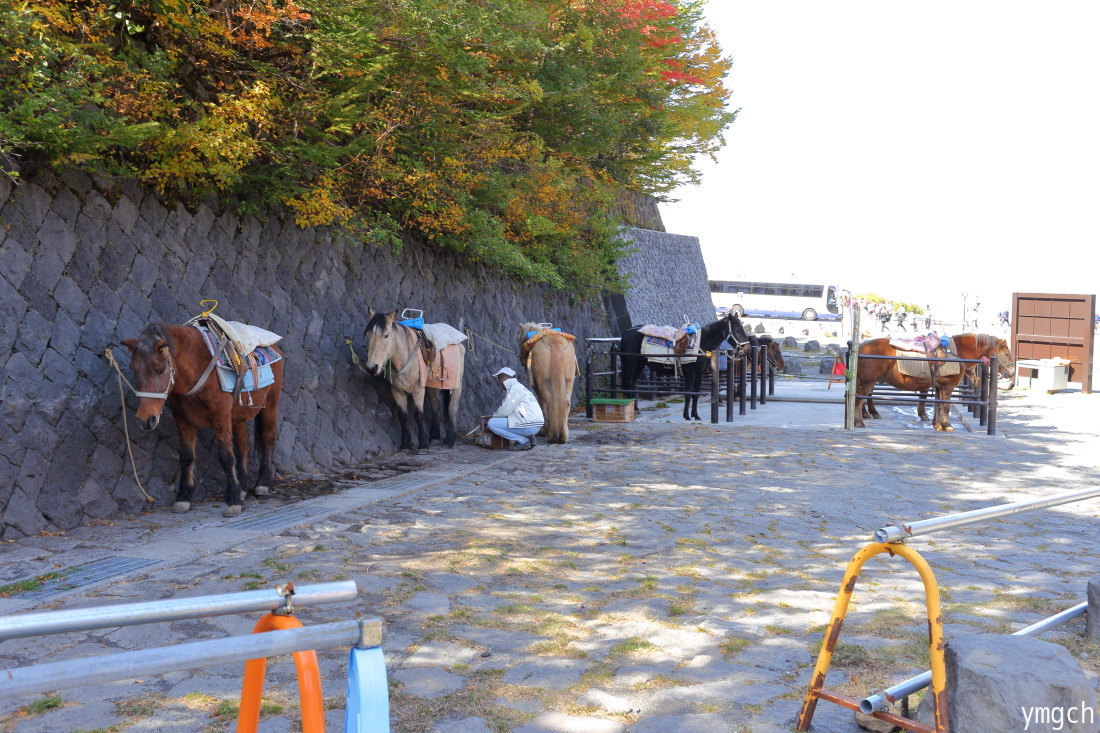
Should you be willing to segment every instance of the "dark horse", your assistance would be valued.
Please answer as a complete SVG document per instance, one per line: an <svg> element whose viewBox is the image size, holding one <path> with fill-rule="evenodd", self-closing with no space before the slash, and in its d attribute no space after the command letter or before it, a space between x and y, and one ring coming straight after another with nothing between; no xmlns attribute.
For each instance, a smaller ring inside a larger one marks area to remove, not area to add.
<svg viewBox="0 0 1100 733"><path fill-rule="evenodd" d="M699 354L694 358L686 358L681 360L684 377L685 397L683 416L685 420L701 420L697 410L698 396L689 393L699 392L709 359L707 352L715 351L725 339L742 351L751 342L738 317L731 313L703 327L699 339ZM639 326L634 326L621 336L618 350L622 373L622 388L629 397L648 359L640 355L644 336L638 330Z"/></svg>
<svg viewBox="0 0 1100 733"><path fill-rule="evenodd" d="M180 480L173 511L180 513L190 511L194 486L195 447L198 428L211 428L217 441L219 458L227 477L225 517L238 516L242 509L242 482L247 479L249 459L247 421L257 418L256 442L260 455L258 479L254 491L256 496L269 495L274 472L273 457L279 401L283 382L283 359L271 364L275 380L273 384L250 393L254 405L241 405L231 393L222 391L217 375L212 375L214 360L200 331L193 327L154 323L146 327L139 338L122 341L130 351L138 398L135 414L140 425L148 431L158 425L165 402L170 406L179 437Z"/></svg>
<svg viewBox="0 0 1100 733"><path fill-rule="evenodd" d="M760 346L765 347L761 350L762 358L766 355L767 360L774 371L781 371L785 369L785 363L780 346L771 335L763 334L758 336L750 334L748 336L751 346ZM748 364L746 359L737 359L730 365L731 381L740 382L739 377ZM732 398L740 398L740 385L732 388ZM763 369L763 364L758 364L758 369Z"/></svg>

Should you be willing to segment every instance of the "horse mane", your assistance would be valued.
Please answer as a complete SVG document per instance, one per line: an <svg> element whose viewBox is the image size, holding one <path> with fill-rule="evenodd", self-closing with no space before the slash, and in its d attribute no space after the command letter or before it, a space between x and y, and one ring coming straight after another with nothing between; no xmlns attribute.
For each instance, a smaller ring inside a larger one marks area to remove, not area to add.
<svg viewBox="0 0 1100 733"><path fill-rule="evenodd" d="M134 352L143 356L151 356L156 350L156 344L160 341L166 341L171 349L173 345L173 341L168 329L168 324L157 322L148 325L143 331L139 337L137 347Z"/></svg>
<svg viewBox="0 0 1100 733"><path fill-rule="evenodd" d="M1000 340L999 337L988 334L978 333L974 334L975 344L981 351L985 351L994 350L998 348Z"/></svg>
<svg viewBox="0 0 1100 733"><path fill-rule="evenodd" d="M527 334L532 331L538 331L538 324L534 322L525 322L520 325L519 336L520 343L527 341Z"/></svg>
<svg viewBox="0 0 1100 733"><path fill-rule="evenodd" d="M375 330L379 326L384 325L388 313L382 312L376 312L371 318L366 327L365 331L368 332Z"/></svg>

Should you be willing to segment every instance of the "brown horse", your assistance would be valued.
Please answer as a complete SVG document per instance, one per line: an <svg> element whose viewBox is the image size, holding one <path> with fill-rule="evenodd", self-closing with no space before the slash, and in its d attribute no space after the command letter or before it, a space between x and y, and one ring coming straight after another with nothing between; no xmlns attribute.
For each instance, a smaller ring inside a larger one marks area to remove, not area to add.
<svg viewBox="0 0 1100 733"><path fill-rule="evenodd" d="M260 452L259 473L254 492L256 496L269 495L274 472L273 458L279 402L283 380L283 359L271 365L275 380L273 384L250 393L254 405L240 405L231 393L222 391L217 375L212 375L214 360L200 331L193 327L154 323L146 327L139 338L122 341L130 351L138 398L135 414L140 425L148 431L158 425L165 402L170 406L179 437L180 479L173 512L180 513L190 511L194 486L194 467L197 432L199 428L211 428L217 441L219 458L227 477L225 517L238 516L242 509L241 485L248 475L249 456L247 422L257 417L256 443Z"/></svg>
<svg viewBox="0 0 1100 733"><path fill-rule="evenodd" d="M578 364L573 341L557 332L548 331L527 349L528 333L539 330L539 324L527 323L521 326L520 341L520 357L527 370L534 391L545 417L543 432L550 443L566 443L568 439L568 419L572 401L574 381L578 371Z"/></svg>
<svg viewBox="0 0 1100 733"><path fill-rule="evenodd" d="M882 381L902 390L917 392L934 388L938 400L949 400L952 393L968 369L968 365L960 365L964 368L953 374L937 374L933 383L933 377L923 378L904 375L898 369L897 359L859 359L856 391L857 401L855 419L855 427L864 427L864 408L874 419L880 417L870 396L875 383ZM956 350L955 357L963 359L982 359L996 356L1001 362L1000 372L1011 371L1012 356L1006 340L987 334L962 334L953 337ZM878 338L861 343L859 352L861 356L866 355L894 357L907 354L892 347L887 338ZM941 402L936 404L933 426L936 431L954 431L949 418L950 405ZM945 362L934 360L930 360L933 372Z"/></svg>

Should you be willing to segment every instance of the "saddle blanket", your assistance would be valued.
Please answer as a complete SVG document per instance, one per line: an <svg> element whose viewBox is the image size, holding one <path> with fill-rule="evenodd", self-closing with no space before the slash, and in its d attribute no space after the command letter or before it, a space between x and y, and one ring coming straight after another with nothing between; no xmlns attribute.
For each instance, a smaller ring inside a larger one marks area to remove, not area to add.
<svg viewBox="0 0 1100 733"><path fill-rule="evenodd" d="M207 313L205 318L212 322L233 344L242 356L250 354L259 346L271 346L281 340L282 336L258 327L234 321L227 321L212 313Z"/></svg>
<svg viewBox="0 0 1100 733"><path fill-rule="evenodd" d="M637 330L644 335L663 339L670 342L674 342L684 334L683 329L679 329L669 326L659 326L651 324L639 326Z"/></svg>
<svg viewBox="0 0 1100 733"><path fill-rule="evenodd" d="M423 331L433 346L437 349L442 350L451 345L461 343L467 340L467 336L462 332L446 323L429 323L423 325Z"/></svg>
<svg viewBox="0 0 1100 733"><path fill-rule="evenodd" d="M242 392L248 392L268 386L275 381L271 364L282 359L282 355L269 346L259 346L246 356L247 368L243 380ZM217 351L217 339L207 328L196 327L202 335L209 351L217 361L216 371L222 391L233 392L237 382L237 371L230 362L225 350Z"/></svg>
<svg viewBox="0 0 1100 733"><path fill-rule="evenodd" d="M657 363L678 366L689 361L689 358L679 358L674 355L673 344L652 337L648 337L642 341L641 352L649 361ZM700 354L697 347L693 344L683 356L688 357ZM651 340L659 342L653 344Z"/></svg>
<svg viewBox="0 0 1100 733"><path fill-rule="evenodd" d="M529 373L531 372L531 356L534 346L547 335L556 334L562 337L571 344L576 340L576 336L568 333L562 332L560 328L545 328L535 331L531 331L527 333L528 339L521 344L520 351L520 359ZM580 374L578 363L576 374ZM562 348L566 348L563 343Z"/></svg>
<svg viewBox="0 0 1100 733"><path fill-rule="evenodd" d="M434 389L454 389L458 387L460 356L457 344L451 344L438 350L431 364L427 364L423 358L419 358L420 366L420 381L422 386Z"/></svg>
<svg viewBox="0 0 1100 733"><path fill-rule="evenodd" d="M931 379L933 362L936 367L936 373L941 376L954 375L960 373L962 365L956 362L942 362L937 360L931 355L922 350L916 351L895 346L892 339L890 344L900 352L899 356L921 356L922 360L900 360L896 362L898 371L904 375L922 379ZM941 353L937 356L944 357L956 353L953 339L949 339L948 349L950 353ZM938 338L935 342L937 348L941 348Z"/></svg>
<svg viewBox="0 0 1100 733"><path fill-rule="evenodd" d="M911 339L899 338L890 338L889 344L896 349L909 352L915 352L923 354L931 354L942 346L941 337L934 332L922 336L918 336Z"/></svg>

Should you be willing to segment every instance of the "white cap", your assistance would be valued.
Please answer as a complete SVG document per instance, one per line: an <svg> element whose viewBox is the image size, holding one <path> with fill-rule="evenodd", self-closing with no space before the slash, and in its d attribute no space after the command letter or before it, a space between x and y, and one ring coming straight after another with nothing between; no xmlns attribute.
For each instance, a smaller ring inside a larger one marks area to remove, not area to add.
<svg viewBox="0 0 1100 733"><path fill-rule="evenodd" d="M491 376L495 377L503 374L509 377L516 377L516 372L512 368L505 366L500 369Z"/></svg>

